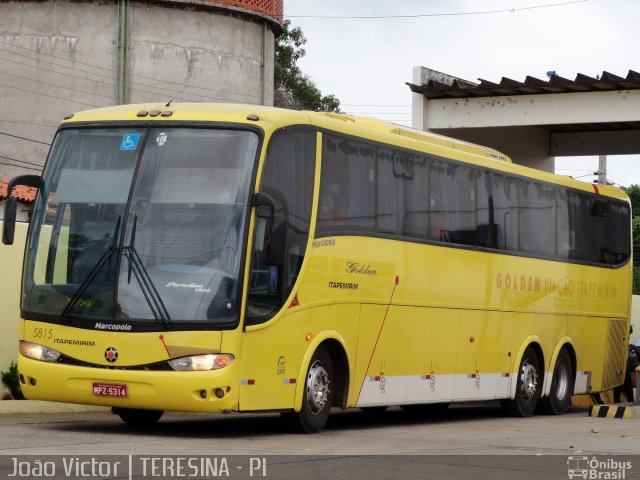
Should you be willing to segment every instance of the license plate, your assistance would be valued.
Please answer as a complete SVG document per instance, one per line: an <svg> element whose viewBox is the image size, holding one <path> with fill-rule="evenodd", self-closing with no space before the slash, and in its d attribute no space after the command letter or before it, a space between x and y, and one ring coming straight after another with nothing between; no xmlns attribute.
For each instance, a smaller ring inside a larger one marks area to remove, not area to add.
<svg viewBox="0 0 640 480"><path fill-rule="evenodd" d="M124 398L128 396L128 390L126 384L117 384L97 383L93 383L93 395L96 396L111 397L115 397Z"/></svg>

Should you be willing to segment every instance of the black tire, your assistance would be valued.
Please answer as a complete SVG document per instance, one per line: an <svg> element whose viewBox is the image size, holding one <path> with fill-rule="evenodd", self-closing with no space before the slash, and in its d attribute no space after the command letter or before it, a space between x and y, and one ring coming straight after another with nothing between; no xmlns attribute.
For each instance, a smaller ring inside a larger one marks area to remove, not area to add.
<svg viewBox="0 0 640 480"><path fill-rule="evenodd" d="M507 415L517 417L530 417L534 412L541 394L543 376L538 356L533 347L529 346L525 351L520 364L518 372L516 390L514 399L506 399L501 402L503 409Z"/></svg>
<svg viewBox="0 0 640 480"><path fill-rule="evenodd" d="M574 375L571 359L567 351L562 349L557 358L553 373L551 388L549 395L541 398L538 404L538 411L545 414L556 415L564 414L570 405L573 392Z"/></svg>
<svg viewBox="0 0 640 480"><path fill-rule="evenodd" d="M155 424L163 416L164 411L139 409L121 408L113 408L112 413L119 415L122 420L126 423L139 426L147 426Z"/></svg>
<svg viewBox="0 0 640 480"><path fill-rule="evenodd" d="M282 417L293 431L301 433L315 433L321 431L326 424L333 401L334 376L332 359L325 348L319 347L313 355L308 368L305 380L301 412L283 412Z"/></svg>

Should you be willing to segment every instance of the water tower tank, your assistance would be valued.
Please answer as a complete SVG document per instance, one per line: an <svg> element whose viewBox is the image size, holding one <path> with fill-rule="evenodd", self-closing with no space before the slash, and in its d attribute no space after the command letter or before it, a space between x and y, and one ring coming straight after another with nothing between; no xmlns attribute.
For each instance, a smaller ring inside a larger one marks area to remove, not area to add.
<svg viewBox="0 0 640 480"><path fill-rule="evenodd" d="M2 1L0 20L0 95L3 107L0 117L0 131L14 136L3 135L0 155L17 161L0 160L0 177L10 177L34 166L23 162L42 164L56 125L65 114L90 108L117 104L168 100L205 102L216 101L271 105L273 101L274 40L282 25L283 0L86 0L12 1Z"/></svg>

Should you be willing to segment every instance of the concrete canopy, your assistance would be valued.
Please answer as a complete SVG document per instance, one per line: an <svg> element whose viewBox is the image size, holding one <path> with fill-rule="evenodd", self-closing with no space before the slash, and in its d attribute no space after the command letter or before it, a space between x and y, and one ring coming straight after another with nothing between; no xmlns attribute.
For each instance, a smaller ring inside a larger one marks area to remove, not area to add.
<svg viewBox="0 0 640 480"><path fill-rule="evenodd" d="M413 128L442 134L492 147L510 156L513 162L547 171L554 171L555 156L640 154L640 74L630 70L625 78L605 72L595 78L580 74L572 81L549 72L551 78L547 81L528 76L523 83L503 77L499 84L481 80L477 83L465 80L424 67L413 67L413 82L408 84L413 93L412 106Z"/></svg>

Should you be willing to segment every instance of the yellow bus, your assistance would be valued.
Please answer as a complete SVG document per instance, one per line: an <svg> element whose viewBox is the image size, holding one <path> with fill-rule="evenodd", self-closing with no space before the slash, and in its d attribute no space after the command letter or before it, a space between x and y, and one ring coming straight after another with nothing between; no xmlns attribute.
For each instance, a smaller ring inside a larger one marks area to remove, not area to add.
<svg viewBox="0 0 640 480"><path fill-rule="evenodd" d="M593 185L515 165L498 151L372 119L244 105L212 104L152 104L114 107L78 113L65 119L57 132L42 177L20 176L10 184L39 186L26 246L21 301L20 382L27 398L108 406L127 423L153 423L166 411L226 412L277 411L297 430L313 433L324 428L331 407L439 409L452 402L500 399L510 415L529 416L538 411L560 415L569 407L571 394L598 392L622 383L628 338L631 286L629 199L617 188ZM10 244L14 202L7 202L4 240Z"/></svg>

